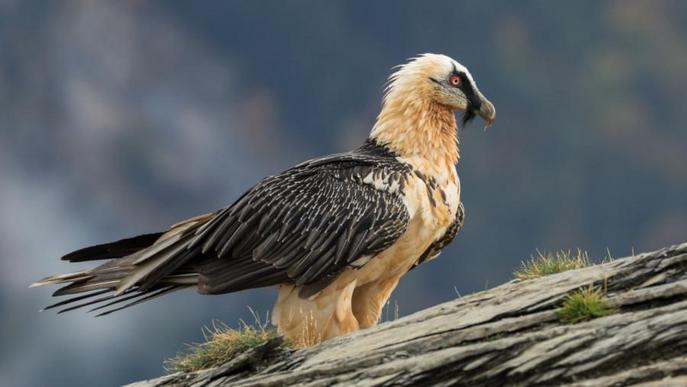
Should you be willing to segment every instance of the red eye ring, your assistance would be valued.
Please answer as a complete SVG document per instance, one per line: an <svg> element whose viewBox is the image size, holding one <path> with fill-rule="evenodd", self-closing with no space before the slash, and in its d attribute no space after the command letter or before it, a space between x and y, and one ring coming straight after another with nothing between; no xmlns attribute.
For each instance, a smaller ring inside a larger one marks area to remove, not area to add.
<svg viewBox="0 0 687 387"><path fill-rule="evenodd" d="M461 80L459 76L454 74L449 77L449 82L452 86L456 87L460 84Z"/></svg>

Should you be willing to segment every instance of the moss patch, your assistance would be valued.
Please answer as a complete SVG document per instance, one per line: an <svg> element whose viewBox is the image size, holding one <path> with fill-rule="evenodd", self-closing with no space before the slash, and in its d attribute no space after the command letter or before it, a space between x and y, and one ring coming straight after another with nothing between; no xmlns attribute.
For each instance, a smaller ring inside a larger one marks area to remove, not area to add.
<svg viewBox="0 0 687 387"><path fill-rule="evenodd" d="M561 251L550 253L543 253L538 251L536 256L532 256L530 260L522 263L522 267L514 272L514 276L518 279L523 280L531 279L562 272L586 267L592 265L586 252L578 249L576 253L569 251Z"/></svg>
<svg viewBox="0 0 687 387"><path fill-rule="evenodd" d="M609 315L615 312L613 308L609 307L605 297L600 290L589 287L589 288L576 291L566 296L562 306L557 313L561 321L569 324L573 324L592 319Z"/></svg>
<svg viewBox="0 0 687 387"><path fill-rule="evenodd" d="M163 367L169 372L189 372L218 366L232 359L236 356L250 349L257 347L278 336L277 332L261 324L250 326L242 322L239 329L233 329L220 322L213 322L212 328L204 328L205 343L189 344L187 349L173 358L166 360ZM285 347L291 347L290 341L284 340Z"/></svg>

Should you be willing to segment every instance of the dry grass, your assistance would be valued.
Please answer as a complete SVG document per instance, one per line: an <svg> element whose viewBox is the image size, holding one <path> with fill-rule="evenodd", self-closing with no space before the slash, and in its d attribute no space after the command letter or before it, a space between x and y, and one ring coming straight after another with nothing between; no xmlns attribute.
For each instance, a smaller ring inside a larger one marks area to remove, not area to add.
<svg viewBox="0 0 687 387"><path fill-rule="evenodd" d="M203 332L206 342L187 345L187 349L176 356L165 361L164 366L168 372L189 372L218 366L232 359L243 352L261 345L274 338L279 336L275 330L267 328L267 323L262 323L256 317L256 325L249 325L242 321L238 329L232 328L223 323L214 321L211 327L204 327ZM293 346L286 339L283 344L287 347Z"/></svg>
<svg viewBox="0 0 687 387"><path fill-rule="evenodd" d="M532 256L530 260L522 263L522 266L514 272L514 276L518 279L523 280L531 279L562 272L586 267L592 264L588 257L587 253L578 249L576 253L569 251L561 251L550 253L544 253L537 251L537 256Z"/></svg>
<svg viewBox="0 0 687 387"><path fill-rule="evenodd" d="M605 296L601 290L590 287L589 288L576 291L566 296L562 306L558 312L558 316L563 323L573 324L592 319L609 315L614 313L614 309L608 306Z"/></svg>

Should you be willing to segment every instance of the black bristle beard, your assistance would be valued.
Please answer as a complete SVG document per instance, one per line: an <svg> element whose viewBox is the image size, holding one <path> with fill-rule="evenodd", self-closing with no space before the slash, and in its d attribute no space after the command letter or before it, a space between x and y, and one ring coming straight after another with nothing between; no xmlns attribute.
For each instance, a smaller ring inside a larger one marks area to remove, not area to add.
<svg viewBox="0 0 687 387"><path fill-rule="evenodd" d="M464 129L476 116L475 112L471 109L468 109L463 113L461 121L462 125L460 126Z"/></svg>

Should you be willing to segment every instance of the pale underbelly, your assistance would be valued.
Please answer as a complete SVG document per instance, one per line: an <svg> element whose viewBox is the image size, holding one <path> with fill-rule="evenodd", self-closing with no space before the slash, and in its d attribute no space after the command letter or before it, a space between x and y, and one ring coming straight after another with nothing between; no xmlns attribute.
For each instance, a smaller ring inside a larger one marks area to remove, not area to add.
<svg viewBox="0 0 687 387"><path fill-rule="evenodd" d="M350 267L340 275L336 282L342 287L354 280L357 280L357 286L361 286L368 283L386 279L392 277L398 277L406 273L417 261L420 256L434 241L434 236L437 232L427 229L417 217L409 226L407 230L396 243L387 249L370 258L366 264L359 268Z"/></svg>

